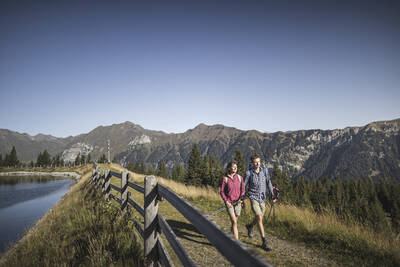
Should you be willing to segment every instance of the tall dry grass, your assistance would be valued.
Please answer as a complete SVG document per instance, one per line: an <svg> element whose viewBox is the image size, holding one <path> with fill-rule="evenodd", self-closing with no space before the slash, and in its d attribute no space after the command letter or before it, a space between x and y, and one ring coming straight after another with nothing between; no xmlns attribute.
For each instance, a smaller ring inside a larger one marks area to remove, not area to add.
<svg viewBox="0 0 400 267"><path fill-rule="evenodd" d="M332 212L327 211L321 214L318 214L308 209L298 207L291 205L281 205L275 205L275 215L271 221L274 230L287 237L306 242L320 248L329 250L345 262L351 264L396 266L400 266L400 240L397 239L395 234L389 231L381 232L376 232L372 228L361 225L355 222L344 222Z"/></svg>
<svg viewBox="0 0 400 267"><path fill-rule="evenodd" d="M217 190L209 186L205 187L198 187L189 185L185 185L181 183L174 181L170 179L166 179L161 177L157 177L159 182L164 185L168 187L176 193L181 196L187 198L196 200L199 199L205 199L215 201L221 199L219 195ZM144 183L144 179L146 175L134 173L134 172L129 171L131 181L136 182L142 184ZM108 167L118 172L127 171L126 169L117 164L113 163L109 165L105 164L100 165L102 169L106 169Z"/></svg>

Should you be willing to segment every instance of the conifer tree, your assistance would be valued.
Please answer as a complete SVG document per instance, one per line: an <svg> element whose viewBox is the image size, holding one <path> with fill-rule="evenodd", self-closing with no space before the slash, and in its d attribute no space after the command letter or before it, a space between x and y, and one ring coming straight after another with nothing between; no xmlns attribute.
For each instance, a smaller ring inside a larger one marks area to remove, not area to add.
<svg viewBox="0 0 400 267"><path fill-rule="evenodd" d="M138 165L138 167L137 172L141 174L144 174L146 170L145 171L145 166L143 162L140 162Z"/></svg>
<svg viewBox="0 0 400 267"><path fill-rule="evenodd" d="M221 184L222 180L223 175L224 177L225 171L219 159L218 158L214 158L211 154L209 157L210 171L210 178L211 180L210 185L214 187L217 187Z"/></svg>
<svg viewBox="0 0 400 267"><path fill-rule="evenodd" d="M30 166L29 164L30 168L33 168L34 167L34 163L32 159L30 162Z"/></svg>
<svg viewBox="0 0 400 267"><path fill-rule="evenodd" d="M296 205L300 206L309 207L311 206L311 202L309 198L310 189L309 186L310 186L309 181L304 178L305 177L299 177L295 183L294 189L295 197L295 201Z"/></svg>
<svg viewBox="0 0 400 267"><path fill-rule="evenodd" d="M201 166L202 172L201 177L202 181L201 184L204 185L212 185L212 181L213 179L210 172L210 166L209 157L206 155L205 155L202 160Z"/></svg>
<svg viewBox="0 0 400 267"><path fill-rule="evenodd" d="M369 201L368 210L368 221L375 230L381 231L387 228L388 227L388 223L386 219L386 216L381 204L378 199L376 195L375 195L371 201Z"/></svg>
<svg viewBox="0 0 400 267"><path fill-rule="evenodd" d="M185 175L185 183L187 184L196 185L200 185L202 181L202 177L201 176L203 173L202 166L202 162L201 158L200 151L197 144L194 144L190 154L189 156L188 165Z"/></svg>
<svg viewBox="0 0 400 267"><path fill-rule="evenodd" d="M163 161L161 159L158 164L157 172L156 175L160 177L167 178L168 178L168 171Z"/></svg>
<svg viewBox="0 0 400 267"><path fill-rule="evenodd" d="M53 159L55 167L56 166L60 166L61 164L61 159L60 161L61 158L59 154L57 155L56 155L54 159Z"/></svg>
<svg viewBox="0 0 400 267"><path fill-rule="evenodd" d="M238 167L237 173L243 177L245 174L246 170L246 166L244 158L242 152L238 149L235 150L235 155L234 159L237 163L237 169Z"/></svg>
<svg viewBox="0 0 400 267"><path fill-rule="evenodd" d="M44 152L40 152L37 158L37 160L36 165L39 166L43 167L47 166L51 164L51 159L50 155L47 151L47 150L42 151Z"/></svg>
<svg viewBox="0 0 400 267"><path fill-rule="evenodd" d="M367 189L365 184L360 180L356 183L357 193L357 199L354 206L353 207L353 211L357 220L365 224L367 223L370 216L369 211L370 213L369 204L368 202L369 198L368 189Z"/></svg>
<svg viewBox="0 0 400 267"><path fill-rule="evenodd" d="M376 189L379 201L381 202L385 212L390 212L391 209L391 205L390 196L387 184L384 179L380 179L377 183L376 185Z"/></svg>
<svg viewBox="0 0 400 267"><path fill-rule="evenodd" d="M17 158L17 153L15 147L16 146L13 146L10 153L7 162L8 160L7 165L9 166L13 166L13 167L18 165L19 163L18 156Z"/></svg>
<svg viewBox="0 0 400 267"><path fill-rule="evenodd" d="M311 184L311 188L309 196L311 203L315 211L320 212L323 205L322 197L321 197L323 194L323 188L322 184L320 180L314 180Z"/></svg>
<svg viewBox="0 0 400 267"><path fill-rule="evenodd" d="M139 172L139 162L137 161L134 166L134 172L140 173Z"/></svg>
<svg viewBox="0 0 400 267"><path fill-rule="evenodd" d="M271 180L273 185L280 189L281 195L280 197L282 202L284 202L288 203L293 200L292 199L292 193L293 189L292 184L288 175L282 170L278 167L277 163L274 163L274 167L273 167Z"/></svg>
<svg viewBox="0 0 400 267"><path fill-rule="evenodd" d="M184 168L183 163L179 163L173 168L171 176L173 180L180 182L184 182L185 173L185 169Z"/></svg>
<svg viewBox="0 0 400 267"><path fill-rule="evenodd" d="M39 152L36 162L36 166L39 167L41 166L42 160L42 152Z"/></svg>
<svg viewBox="0 0 400 267"><path fill-rule="evenodd" d="M329 179L326 177L324 177L321 179L314 180L312 186L310 194L310 199L312 203L314 208L317 212L321 212L323 209L327 207L329 203L328 194L331 184Z"/></svg>
<svg viewBox="0 0 400 267"><path fill-rule="evenodd" d="M42 154L43 165L47 166L51 164L51 157L47 150L44 150L44 152Z"/></svg>
<svg viewBox="0 0 400 267"><path fill-rule="evenodd" d="M106 163L107 161L106 155L105 154L101 154L103 155L99 158L98 163Z"/></svg>
<svg viewBox="0 0 400 267"><path fill-rule="evenodd" d="M10 165L10 158L8 153L6 153L5 156L3 163L4 168L5 167L9 167Z"/></svg>
<svg viewBox="0 0 400 267"><path fill-rule="evenodd" d="M332 207L340 218L344 218L345 196L345 194L343 184L339 177L335 177L332 184L331 190L329 193L329 197L331 200L331 205Z"/></svg>
<svg viewBox="0 0 400 267"><path fill-rule="evenodd" d="M75 166L80 165L81 161L81 158L79 153L75 159Z"/></svg>
<svg viewBox="0 0 400 267"><path fill-rule="evenodd" d="M135 172L134 168L135 168L132 162L129 162L127 166L127 169L130 171Z"/></svg>
<svg viewBox="0 0 400 267"><path fill-rule="evenodd" d="M400 230L400 207L398 203L399 202L395 202L392 207L392 208L390 212L391 217L392 227L398 231Z"/></svg>
<svg viewBox="0 0 400 267"><path fill-rule="evenodd" d="M0 167L3 167L3 162L2 155L0 152Z"/></svg>
<svg viewBox="0 0 400 267"><path fill-rule="evenodd" d="M389 188L389 196L391 204L390 213L390 215L392 223L393 228L398 232L400 232L400 184L396 182L390 182L387 187Z"/></svg>
<svg viewBox="0 0 400 267"><path fill-rule="evenodd" d="M156 174L156 171L152 165L153 164L147 164L146 163L145 168L144 174L148 175L152 175Z"/></svg>
<svg viewBox="0 0 400 267"><path fill-rule="evenodd" d="M86 159L85 155L82 155L80 159L80 165L81 165L85 164L86 160Z"/></svg>
<svg viewBox="0 0 400 267"><path fill-rule="evenodd" d="M91 163L91 154L89 153L87 157L86 163L87 161L87 163Z"/></svg>

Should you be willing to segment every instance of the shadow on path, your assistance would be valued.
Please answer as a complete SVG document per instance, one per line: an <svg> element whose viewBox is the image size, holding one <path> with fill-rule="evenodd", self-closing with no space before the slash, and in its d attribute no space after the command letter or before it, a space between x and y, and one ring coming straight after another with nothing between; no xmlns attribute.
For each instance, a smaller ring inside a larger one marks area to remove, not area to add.
<svg viewBox="0 0 400 267"><path fill-rule="evenodd" d="M179 221L169 219L167 222L178 237L183 238L192 242L198 243L200 244L212 246L211 243L207 242L200 241L193 238L206 239L192 224L187 223Z"/></svg>

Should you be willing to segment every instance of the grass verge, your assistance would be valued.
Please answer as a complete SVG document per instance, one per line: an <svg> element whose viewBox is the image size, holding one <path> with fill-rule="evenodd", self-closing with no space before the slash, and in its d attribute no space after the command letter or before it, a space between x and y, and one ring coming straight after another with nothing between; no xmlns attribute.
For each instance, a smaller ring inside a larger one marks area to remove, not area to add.
<svg viewBox="0 0 400 267"><path fill-rule="evenodd" d="M80 181L71 188L69 193L40 220L15 247L3 256L0 266L76 266L80 265L87 266L109 266L120 265L143 266L143 252L135 236L133 223L123 216L122 216L118 205L113 202L104 202L103 197L90 181L91 166L77 170L83 175Z"/></svg>
<svg viewBox="0 0 400 267"><path fill-rule="evenodd" d="M341 221L332 213L317 214L309 210L289 205L276 205L276 216L272 217L266 228L272 230L271 232L287 239L301 241L316 249L323 250L341 264L357 266L370 266L374 265L383 266L400 266L400 241L396 239L394 233L386 232L376 232L369 228L360 225L356 223L346 224Z"/></svg>

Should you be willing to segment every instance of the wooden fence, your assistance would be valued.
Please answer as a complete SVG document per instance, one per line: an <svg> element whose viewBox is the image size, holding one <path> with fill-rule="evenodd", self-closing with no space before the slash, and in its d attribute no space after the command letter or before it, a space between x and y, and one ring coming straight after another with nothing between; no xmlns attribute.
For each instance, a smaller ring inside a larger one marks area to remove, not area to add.
<svg viewBox="0 0 400 267"><path fill-rule="evenodd" d="M101 189L104 195L105 199L113 199L121 205L122 212L126 213L129 205L135 209L140 215L144 217L144 226L137 220L133 219L136 228L144 241L144 252L145 266L174 266L160 236L162 232L181 262L184 266L197 266L177 239L175 234L172 229L158 210L158 201L166 200L170 203L206 237L223 256L236 266L272 266L252 253L239 241L235 240L230 237L218 226L213 222L208 219L196 208L165 186L158 183L155 176L149 176L145 177L145 181L144 188L129 181L129 173L125 171L119 173L108 170L104 171L100 174L98 166L92 173L92 179L96 186ZM130 192L128 192L128 186L144 195L144 208L139 205L135 200L130 197ZM110 183L111 177L115 177L121 180L120 188ZM112 194L111 189L120 193L119 196Z"/></svg>

